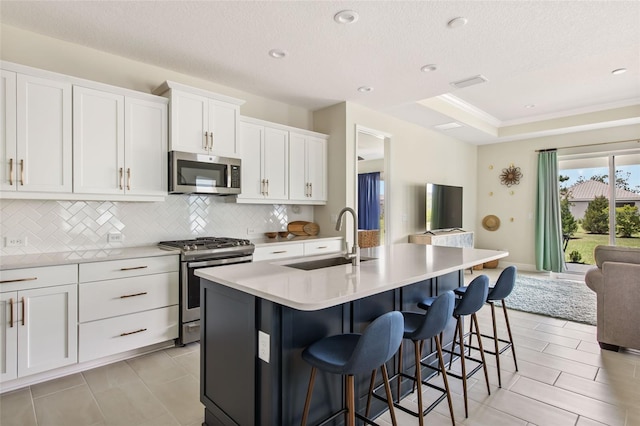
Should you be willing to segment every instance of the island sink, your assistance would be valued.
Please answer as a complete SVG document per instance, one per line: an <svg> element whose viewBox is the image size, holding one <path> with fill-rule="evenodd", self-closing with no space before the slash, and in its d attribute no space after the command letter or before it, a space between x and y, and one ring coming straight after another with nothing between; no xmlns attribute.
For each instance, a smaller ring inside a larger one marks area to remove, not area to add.
<svg viewBox="0 0 640 426"><path fill-rule="evenodd" d="M344 265L352 263L352 259L348 259L344 257L335 257L329 258L307 261L302 261L294 262L286 264L282 264L282 266L285 266L308 271L318 269L329 267ZM361 258L360 261L366 261L374 258Z"/></svg>

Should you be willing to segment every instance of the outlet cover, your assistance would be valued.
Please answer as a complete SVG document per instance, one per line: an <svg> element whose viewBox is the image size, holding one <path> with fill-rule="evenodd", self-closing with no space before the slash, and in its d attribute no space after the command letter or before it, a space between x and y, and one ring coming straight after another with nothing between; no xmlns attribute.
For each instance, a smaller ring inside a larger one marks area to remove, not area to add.
<svg viewBox="0 0 640 426"><path fill-rule="evenodd" d="M123 237L122 233L118 232L109 232L108 235L108 242L121 242L123 241Z"/></svg>
<svg viewBox="0 0 640 426"><path fill-rule="evenodd" d="M258 357L264 361L264 362L269 363L270 355L270 335L262 331L258 331Z"/></svg>
<svg viewBox="0 0 640 426"><path fill-rule="evenodd" d="M23 247L27 245L27 238L28 237L25 236L21 237L5 237L5 247Z"/></svg>

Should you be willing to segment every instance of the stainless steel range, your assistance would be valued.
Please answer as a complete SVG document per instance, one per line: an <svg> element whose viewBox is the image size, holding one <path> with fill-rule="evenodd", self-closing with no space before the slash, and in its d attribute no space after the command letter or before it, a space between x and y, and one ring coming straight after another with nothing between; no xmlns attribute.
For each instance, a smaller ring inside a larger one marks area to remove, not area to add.
<svg viewBox="0 0 640 426"><path fill-rule="evenodd" d="M249 240L232 238L206 237L188 240L170 241L159 242L158 247L168 249L180 249L181 253L180 272L180 324L178 344L182 345L200 340L200 278L195 275L195 270L200 268L226 265L231 264L251 262L255 247Z"/></svg>

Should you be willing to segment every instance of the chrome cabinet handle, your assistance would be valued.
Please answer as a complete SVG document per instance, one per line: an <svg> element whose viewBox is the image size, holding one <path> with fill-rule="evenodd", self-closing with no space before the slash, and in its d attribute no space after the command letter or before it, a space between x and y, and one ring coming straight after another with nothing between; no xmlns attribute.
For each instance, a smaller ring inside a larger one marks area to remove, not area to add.
<svg viewBox="0 0 640 426"><path fill-rule="evenodd" d="M13 298L11 298L9 299L10 311L10 328L13 328L14 326L14 308L13 304L14 304Z"/></svg>
<svg viewBox="0 0 640 426"><path fill-rule="evenodd" d="M143 328L143 329L136 330L136 331L121 333L120 336L121 337L138 333L143 332L147 330L147 328Z"/></svg>
<svg viewBox="0 0 640 426"><path fill-rule="evenodd" d="M309 183L309 197L312 197L312 183Z"/></svg>
<svg viewBox="0 0 640 426"><path fill-rule="evenodd" d="M287 253L287 251L285 250L281 250L283 251L275 251L271 253L273 254L278 254Z"/></svg>
<svg viewBox="0 0 640 426"><path fill-rule="evenodd" d="M132 270L145 269L149 267L147 266L135 266L137 267L133 267L121 268L120 271L128 271Z"/></svg>
<svg viewBox="0 0 640 426"><path fill-rule="evenodd" d="M212 130L209 134L210 138L210 150L213 150L214 139L213 136L213 132Z"/></svg>
<svg viewBox="0 0 640 426"><path fill-rule="evenodd" d="M148 294L148 292L142 292L138 293L125 295L120 296L121 299L129 298L134 297L140 296Z"/></svg>
<svg viewBox="0 0 640 426"><path fill-rule="evenodd" d="M14 164L13 158L10 158L9 161L9 181L11 186L13 186L13 184Z"/></svg>
<svg viewBox="0 0 640 426"><path fill-rule="evenodd" d="M21 171L20 184L23 185L24 185L24 172L25 166L23 158L20 162Z"/></svg>
<svg viewBox="0 0 640 426"><path fill-rule="evenodd" d="M22 325L24 326L26 323L26 304L25 297L22 297Z"/></svg>
<svg viewBox="0 0 640 426"><path fill-rule="evenodd" d="M119 168L119 189L123 190L123 168Z"/></svg>
<svg viewBox="0 0 640 426"><path fill-rule="evenodd" d="M127 168L127 190L131 190L131 169L129 168Z"/></svg>
<svg viewBox="0 0 640 426"><path fill-rule="evenodd" d="M263 178L261 181L261 192L260 190L261 195L264 195L265 193L265 181Z"/></svg>
<svg viewBox="0 0 640 426"><path fill-rule="evenodd" d="M266 194L264 195L269 196L269 181L270 180L266 179Z"/></svg>
<svg viewBox="0 0 640 426"><path fill-rule="evenodd" d="M5 280L0 281L0 284L7 283L16 282L31 281L39 279L36 277L31 277L29 278L21 278L17 279Z"/></svg>
<svg viewBox="0 0 640 426"><path fill-rule="evenodd" d="M206 150L208 150L208 131L205 131L204 136L204 141L203 148Z"/></svg>

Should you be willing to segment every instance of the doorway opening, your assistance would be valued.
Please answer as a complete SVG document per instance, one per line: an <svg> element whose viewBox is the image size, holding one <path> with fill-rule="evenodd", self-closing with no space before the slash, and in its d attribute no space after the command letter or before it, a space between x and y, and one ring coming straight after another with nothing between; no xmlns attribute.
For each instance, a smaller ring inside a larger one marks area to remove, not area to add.
<svg viewBox="0 0 640 426"><path fill-rule="evenodd" d="M364 248L388 244L390 219L388 215L389 211L388 205L389 201L389 135L379 131L356 125L356 206L358 214L358 245Z"/></svg>

